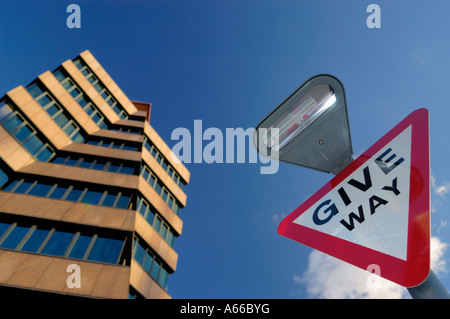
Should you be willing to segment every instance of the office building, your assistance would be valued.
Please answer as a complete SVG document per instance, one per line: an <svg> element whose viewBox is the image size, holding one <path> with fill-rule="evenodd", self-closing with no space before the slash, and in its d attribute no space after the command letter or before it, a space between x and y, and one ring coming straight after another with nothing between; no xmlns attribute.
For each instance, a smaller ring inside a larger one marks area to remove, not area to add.
<svg viewBox="0 0 450 319"><path fill-rule="evenodd" d="M46 71L26 86L19 86L7 92L0 101L0 292L30 292L49 296L53 294L99 298L171 298L168 289L169 276L176 270L178 255L173 246L182 229L180 211L186 204L185 186L189 181L190 173L182 163L173 160L171 150L150 124L151 103L131 102L89 51L84 51L74 59L66 61L52 71Z"/></svg>

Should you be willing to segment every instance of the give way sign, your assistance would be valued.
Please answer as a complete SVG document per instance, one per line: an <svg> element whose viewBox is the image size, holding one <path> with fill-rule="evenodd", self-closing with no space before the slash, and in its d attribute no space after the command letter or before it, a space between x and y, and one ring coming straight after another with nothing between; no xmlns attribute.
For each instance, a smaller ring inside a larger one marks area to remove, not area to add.
<svg viewBox="0 0 450 319"><path fill-rule="evenodd" d="M425 280L430 270L430 197L429 174L429 128L428 109L418 109L408 116L294 211L279 224L278 232L282 235L364 269L378 264L381 276L406 287L416 286Z"/></svg>

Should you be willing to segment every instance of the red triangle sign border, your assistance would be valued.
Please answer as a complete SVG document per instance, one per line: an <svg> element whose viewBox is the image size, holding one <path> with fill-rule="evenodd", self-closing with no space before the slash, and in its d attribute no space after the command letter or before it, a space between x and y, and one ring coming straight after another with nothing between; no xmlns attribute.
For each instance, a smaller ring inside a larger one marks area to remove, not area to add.
<svg viewBox="0 0 450 319"><path fill-rule="evenodd" d="M414 111L387 133L325 185L283 220L278 227L279 234L335 257L365 270L371 265L378 265L381 272L380 276L403 286L410 287L418 285L426 279L430 270L430 184L429 180L430 172L429 147L429 115L427 109L422 108ZM300 216L370 159L385 146L411 125L411 145L409 207L406 260L401 259L367 247L321 232L293 222Z"/></svg>

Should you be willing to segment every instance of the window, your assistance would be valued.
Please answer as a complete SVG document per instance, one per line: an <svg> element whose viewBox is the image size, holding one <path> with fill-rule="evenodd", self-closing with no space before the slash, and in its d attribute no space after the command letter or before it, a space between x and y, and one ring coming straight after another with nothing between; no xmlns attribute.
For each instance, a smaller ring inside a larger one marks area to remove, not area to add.
<svg viewBox="0 0 450 319"><path fill-rule="evenodd" d="M17 226L16 224L12 224L14 225L11 225L12 229L7 236L0 245L1 248L15 249L20 242L24 236L28 231L28 227Z"/></svg>
<svg viewBox="0 0 450 319"><path fill-rule="evenodd" d="M74 235L73 233L60 231L54 231L42 252L43 254L47 254L57 256L64 256L65 253Z"/></svg>
<svg viewBox="0 0 450 319"><path fill-rule="evenodd" d="M47 196L47 195L53 187L53 184L47 184L43 183L41 184L37 184L27 193L30 195L40 196L43 197Z"/></svg>
<svg viewBox="0 0 450 319"><path fill-rule="evenodd" d="M92 237L90 236L84 235L80 235L78 232L76 235L77 237L76 242L73 247L69 255L70 258L84 259L83 258L87 250L92 239Z"/></svg>
<svg viewBox="0 0 450 319"><path fill-rule="evenodd" d="M83 197L83 198L81 201L81 202L89 204L98 204L100 201L102 197L104 192L89 190L88 190Z"/></svg>
<svg viewBox="0 0 450 319"><path fill-rule="evenodd" d="M156 282L166 291L168 287L168 277L169 273L167 271L164 267L162 261L160 261L158 257L148 249L145 249L135 237L134 246L133 257L142 267L152 279Z"/></svg>
<svg viewBox="0 0 450 319"><path fill-rule="evenodd" d="M153 144L147 136L145 136L144 139L144 146L149 152L156 160L161 166L166 173L170 176L179 187L183 190L186 184L181 178L175 170L159 151Z"/></svg>
<svg viewBox="0 0 450 319"><path fill-rule="evenodd" d="M58 184L54 184L32 180L27 180L21 179L19 180L12 180L8 183L5 183L3 191L26 194L54 199L78 202L94 205L98 205L118 208L123 209L132 209L131 201L131 197L130 193L105 190L100 190L93 187L89 188L70 185Z"/></svg>
<svg viewBox="0 0 450 319"><path fill-rule="evenodd" d="M139 150L139 146L135 143L123 142L115 140L111 140L107 139L99 140L92 139L86 141L86 144L95 145L99 146L112 148L117 149L129 150L133 151L137 151Z"/></svg>
<svg viewBox="0 0 450 319"><path fill-rule="evenodd" d="M30 94L42 107L61 129L75 142L80 143L84 143L84 137L80 134L80 129L73 119L56 101L50 94L49 92L45 91L39 83L35 83L30 86L27 89Z"/></svg>
<svg viewBox="0 0 450 319"><path fill-rule="evenodd" d="M119 262L122 251L125 241L125 237L121 236L114 238L100 234L94 234L92 230L81 233L76 231L64 230L69 224L63 225L63 223L58 224L54 229L37 224L33 224L32 219L25 218L22 222L4 222L0 223L0 248L18 250L33 253L44 254L63 257L96 261L114 264ZM9 220L11 216L5 218Z"/></svg>
<svg viewBox="0 0 450 319"><path fill-rule="evenodd" d="M108 129L108 124L105 123L105 119L101 113L91 100L87 97L75 83L66 72L66 71L62 69L58 69L53 73L55 77L59 80L62 86L68 91L81 107L101 129Z"/></svg>
<svg viewBox="0 0 450 319"><path fill-rule="evenodd" d="M0 168L0 187L1 187L6 184L9 179L8 175L1 169L1 166Z"/></svg>
<svg viewBox="0 0 450 319"><path fill-rule="evenodd" d="M10 105L4 102L0 102L0 125L1 123L6 130L19 141L28 152L40 161L47 161L53 157L55 153L51 147L46 143L43 140L38 134L36 130L28 123L22 115Z"/></svg>
<svg viewBox="0 0 450 319"><path fill-rule="evenodd" d="M147 182L156 192L171 209L178 215L180 207L179 203L172 194L163 184L153 173L149 167L145 164L141 166L141 175Z"/></svg>
<svg viewBox="0 0 450 319"><path fill-rule="evenodd" d="M50 231L49 229L42 229L36 228L33 232L29 238L21 249L22 251L33 252L38 252L39 249L42 244L47 237Z"/></svg>
<svg viewBox="0 0 450 319"><path fill-rule="evenodd" d="M171 227L167 223L162 220L157 211L153 206L140 197L138 197L137 211L141 214L148 223L161 237L164 241L165 240L173 249L175 240L175 234Z"/></svg>
<svg viewBox="0 0 450 319"><path fill-rule="evenodd" d="M114 239L108 238L104 238L98 237L95 241L94 245L87 259L94 261L98 261L110 263L117 263L121 253L123 245L123 240Z"/></svg>
<svg viewBox="0 0 450 319"><path fill-rule="evenodd" d="M79 69L86 78L93 86L102 97L118 116L122 119L128 119L129 117L123 106L118 103L112 95L107 89L102 82L98 79L81 58L76 58L73 62Z"/></svg>

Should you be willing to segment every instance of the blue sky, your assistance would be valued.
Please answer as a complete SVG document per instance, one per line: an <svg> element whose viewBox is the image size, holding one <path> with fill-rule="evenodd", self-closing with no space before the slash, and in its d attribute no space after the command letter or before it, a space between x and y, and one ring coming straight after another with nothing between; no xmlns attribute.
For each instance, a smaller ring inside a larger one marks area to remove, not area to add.
<svg viewBox="0 0 450 319"><path fill-rule="evenodd" d="M193 131L194 120L202 120L203 128L215 127L225 132L226 128L253 127L309 77L321 73L333 74L343 82L346 92L354 153L359 155L416 108L427 107L430 113L432 235L436 254L440 253L437 273L446 287L450 289L450 274L446 271L449 255L445 245L450 242L448 217L450 189L449 104L447 94L450 84L450 66L447 61L450 54L450 27L447 21L450 5L448 1L397 1L268 0L226 1L193 0L137 1L2 1L0 5L0 91L5 92L19 85L26 85L40 74L89 49L130 99L152 102L151 124L170 146L174 145L170 135L175 128L184 127ZM367 275L277 234L279 222L334 176L282 163L274 175L260 175L260 163L232 164L186 164L191 173L191 182L185 189L188 196L187 205L180 213L184 223L183 233L174 246L179 254L178 268L169 281L169 293L175 298L248 298L407 297L403 290L388 284L382 289L368 290L366 283ZM373 2L381 7L381 29L368 29L366 7ZM72 2L81 7L81 29L68 29L66 8Z"/></svg>

